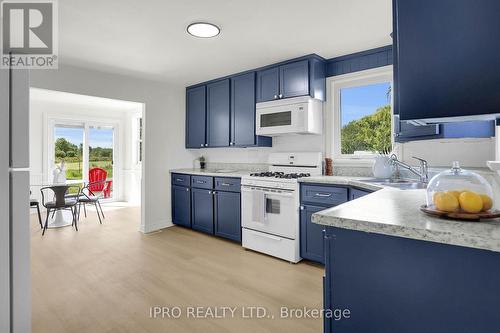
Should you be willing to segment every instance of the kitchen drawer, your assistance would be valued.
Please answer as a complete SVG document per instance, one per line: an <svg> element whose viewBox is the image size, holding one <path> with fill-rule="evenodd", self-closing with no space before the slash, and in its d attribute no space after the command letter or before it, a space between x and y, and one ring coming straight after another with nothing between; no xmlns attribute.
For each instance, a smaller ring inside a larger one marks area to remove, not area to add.
<svg viewBox="0 0 500 333"><path fill-rule="evenodd" d="M343 187L332 186L312 185L302 185L301 190L301 203L307 203L315 205L319 205L329 207L337 205L344 203L348 201L348 189Z"/></svg>
<svg viewBox="0 0 500 333"><path fill-rule="evenodd" d="M295 241L290 239L272 235L244 228L242 230L242 246L245 248L264 253L292 262L297 262L300 260L299 249Z"/></svg>
<svg viewBox="0 0 500 333"><path fill-rule="evenodd" d="M172 185L176 185L181 186L190 187L190 181L191 176L189 175L183 174L179 174L173 173L172 176Z"/></svg>
<svg viewBox="0 0 500 333"><path fill-rule="evenodd" d="M239 178L215 177L215 189L218 190L223 191L240 192L241 179Z"/></svg>
<svg viewBox="0 0 500 333"><path fill-rule="evenodd" d="M213 187L213 177L207 176L192 176L191 179L191 186L197 188L212 189Z"/></svg>

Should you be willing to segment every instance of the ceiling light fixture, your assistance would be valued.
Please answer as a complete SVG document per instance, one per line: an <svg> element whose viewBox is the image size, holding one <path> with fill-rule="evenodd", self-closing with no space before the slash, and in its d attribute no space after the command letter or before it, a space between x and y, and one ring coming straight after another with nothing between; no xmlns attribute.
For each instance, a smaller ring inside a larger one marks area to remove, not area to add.
<svg viewBox="0 0 500 333"><path fill-rule="evenodd" d="M214 24L202 22L191 23L187 28L187 31L190 35L201 38L209 38L217 36L220 32L220 28Z"/></svg>

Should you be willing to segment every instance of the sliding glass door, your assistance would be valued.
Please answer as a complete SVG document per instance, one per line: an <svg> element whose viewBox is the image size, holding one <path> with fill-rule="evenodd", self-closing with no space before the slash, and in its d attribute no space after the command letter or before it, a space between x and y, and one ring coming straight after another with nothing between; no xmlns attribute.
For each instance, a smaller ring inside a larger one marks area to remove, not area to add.
<svg viewBox="0 0 500 333"><path fill-rule="evenodd" d="M55 169L55 164L60 166L62 161L65 161L66 173L65 175L67 180L84 182L84 162L83 155L85 135L85 128L83 124L77 124L73 125L69 124L56 124L53 129L54 139L53 160Z"/></svg>
<svg viewBox="0 0 500 333"><path fill-rule="evenodd" d="M103 179L95 179L100 175L106 175L106 191L103 195L107 198L112 197L113 179L113 175L114 137L114 129L112 126L100 125L90 125L88 133L89 171L89 181L100 181Z"/></svg>
<svg viewBox="0 0 500 333"><path fill-rule="evenodd" d="M116 176L116 147L115 132L117 125L84 121L80 122L59 120L52 120L50 126L50 132L52 135L49 139L49 156L47 173L49 182L54 181L53 177L53 173L56 168L61 166L61 162L64 161L66 170L65 175L68 183L74 183L101 182L106 181L105 190L103 194L104 198L113 198L113 188L117 188L112 179ZM93 188L99 188L99 186Z"/></svg>

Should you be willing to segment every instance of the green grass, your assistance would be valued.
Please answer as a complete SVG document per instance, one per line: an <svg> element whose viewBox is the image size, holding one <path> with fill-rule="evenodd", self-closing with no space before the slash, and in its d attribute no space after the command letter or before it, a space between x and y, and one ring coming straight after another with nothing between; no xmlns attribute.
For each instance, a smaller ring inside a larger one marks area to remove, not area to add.
<svg viewBox="0 0 500 333"><path fill-rule="evenodd" d="M69 180L75 180L82 179L82 173L83 163L73 162L66 162L66 178ZM107 171L107 178L109 179L113 177L113 167L110 161L90 161L90 168L98 167L103 169Z"/></svg>

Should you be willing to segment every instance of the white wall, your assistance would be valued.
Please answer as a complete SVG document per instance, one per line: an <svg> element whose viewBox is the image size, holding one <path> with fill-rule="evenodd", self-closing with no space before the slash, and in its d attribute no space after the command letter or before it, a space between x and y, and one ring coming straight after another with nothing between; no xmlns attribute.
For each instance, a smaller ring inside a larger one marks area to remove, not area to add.
<svg viewBox="0 0 500 333"><path fill-rule="evenodd" d="M207 162L232 163L256 163L263 164L267 163L268 154L272 152L281 152L324 151L324 140L322 135L292 135L290 136L273 138L273 147L263 148L222 148L194 149L189 151L192 153L193 159L201 155L206 157Z"/></svg>
<svg viewBox="0 0 500 333"><path fill-rule="evenodd" d="M184 147L185 138L184 113L185 87L164 83L137 79L125 76L95 71L69 66L61 65L58 70L36 70L31 72L31 86L33 87L122 100L140 102L145 104L144 124L145 128L144 146L145 152L143 170L143 224L141 230L149 232L171 225L170 188L169 169L190 166L192 162L192 155Z"/></svg>

